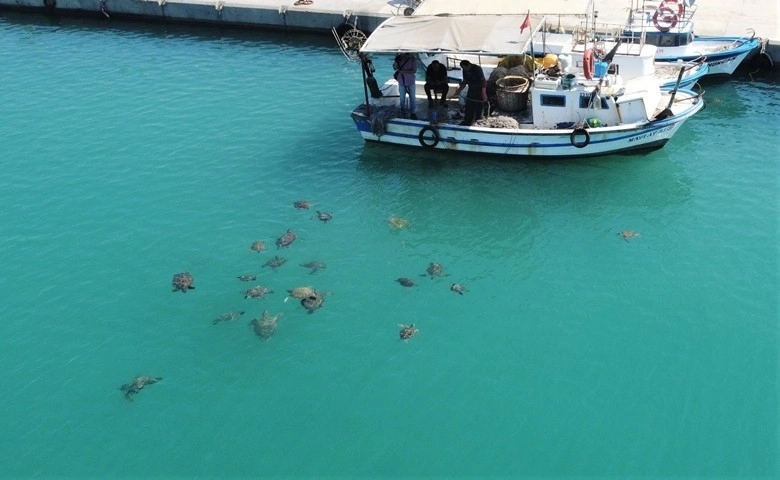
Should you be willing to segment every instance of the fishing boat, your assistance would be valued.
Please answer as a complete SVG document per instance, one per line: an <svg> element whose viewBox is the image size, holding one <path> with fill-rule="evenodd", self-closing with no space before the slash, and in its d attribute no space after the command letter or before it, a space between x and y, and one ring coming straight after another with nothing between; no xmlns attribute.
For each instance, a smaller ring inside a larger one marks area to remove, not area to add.
<svg viewBox="0 0 780 480"><path fill-rule="evenodd" d="M638 6L634 8L634 0L632 0L628 19L620 34L621 38L635 42L643 42L657 47L656 60L665 62L690 61L704 57L709 68L708 75L732 74L748 55L759 48L761 41L755 37L755 32L750 36L700 36L694 34L694 16L697 8L694 4L695 0L664 0L660 1L636 0Z"/></svg>
<svg viewBox="0 0 780 480"><path fill-rule="evenodd" d="M577 158L625 152L657 149L663 147L687 120L704 107L702 94L678 88L663 92L656 80L647 76L628 80L608 71L601 76L586 76L540 68L533 71L529 77L502 78L498 104L490 107L488 116L471 125L461 125L457 116L458 104L450 98L459 85L450 83L445 108L425 108L423 81L416 82L417 118L406 118L400 108L398 83L392 77L380 87L375 78L372 55L394 55L401 52L434 55L440 54L494 57L522 54L539 31L545 18L511 15L414 15L387 19L371 34L359 52L363 75L364 102L353 110L351 116L361 136L368 141L422 148L516 157ZM537 24L536 28L518 28L531 23Z"/></svg>

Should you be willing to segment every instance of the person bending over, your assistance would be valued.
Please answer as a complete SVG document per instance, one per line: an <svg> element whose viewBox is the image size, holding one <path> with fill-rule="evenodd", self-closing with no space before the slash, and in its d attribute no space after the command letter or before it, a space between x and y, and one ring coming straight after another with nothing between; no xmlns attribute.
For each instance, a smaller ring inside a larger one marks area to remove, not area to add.
<svg viewBox="0 0 780 480"><path fill-rule="evenodd" d="M464 117L460 125L470 126L475 121L481 118L484 107L484 103L487 99L486 88L486 82L483 70L479 65L473 64L466 60L459 62L463 72L463 79L455 93L457 96L464 88L468 87Z"/></svg>

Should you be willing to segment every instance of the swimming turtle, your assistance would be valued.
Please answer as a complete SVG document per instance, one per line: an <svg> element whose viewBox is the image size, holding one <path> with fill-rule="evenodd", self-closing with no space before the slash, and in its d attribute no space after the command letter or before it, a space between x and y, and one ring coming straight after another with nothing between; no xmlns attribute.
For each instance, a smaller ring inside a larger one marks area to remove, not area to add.
<svg viewBox="0 0 780 480"><path fill-rule="evenodd" d="M639 237L640 235L639 233L633 230L625 230L618 233L618 235L622 237L625 241L629 241L629 239Z"/></svg>
<svg viewBox="0 0 780 480"><path fill-rule="evenodd" d="M139 392L146 386L156 383L158 381L162 380L162 377L136 376L132 381L126 384L123 384L120 388L121 391L125 392L125 399L132 401L131 395L137 394Z"/></svg>
<svg viewBox="0 0 780 480"><path fill-rule="evenodd" d="M274 291L262 286L256 286L252 288L245 291L245 300L250 298L255 299L260 299L264 298L266 294L272 293Z"/></svg>
<svg viewBox="0 0 780 480"><path fill-rule="evenodd" d="M395 280L398 282L403 286L408 288L412 287L416 285L416 282L410 278L406 277L402 277Z"/></svg>
<svg viewBox="0 0 780 480"><path fill-rule="evenodd" d="M257 279L257 275L245 274L246 275L241 275L237 277L239 280L244 281L253 281Z"/></svg>
<svg viewBox="0 0 780 480"><path fill-rule="evenodd" d="M253 243L252 243L250 247L251 250L258 252L258 253L263 251L266 247L265 242L261 241L257 241Z"/></svg>
<svg viewBox="0 0 780 480"><path fill-rule="evenodd" d="M443 266L440 264L435 262L431 262L426 270L427 276L428 274L432 280L436 276L444 276Z"/></svg>
<svg viewBox="0 0 780 480"><path fill-rule="evenodd" d="M221 314L211 322L215 325L222 322L227 322L232 321L245 314L245 311L232 311Z"/></svg>
<svg viewBox="0 0 780 480"><path fill-rule="evenodd" d="M397 325L402 328L399 333L400 340L407 341L415 335L419 333L419 329L415 328L415 324L406 325L404 324Z"/></svg>
<svg viewBox="0 0 780 480"><path fill-rule="evenodd" d="M283 257L275 256L274 257L266 262L263 266L264 267L268 266L275 270L279 267L286 263L287 259Z"/></svg>
<svg viewBox="0 0 780 480"><path fill-rule="evenodd" d="M310 274L315 274L318 270L327 268L326 264L320 261L312 261L301 264L301 266L310 269Z"/></svg>
<svg viewBox="0 0 780 480"><path fill-rule="evenodd" d="M309 209L312 205L312 203L306 200L298 200L293 203L294 207L297 209Z"/></svg>
<svg viewBox="0 0 780 480"><path fill-rule="evenodd" d="M390 226L395 229L402 229L407 228L409 224L407 220L399 216L391 215L388 219Z"/></svg>
<svg viewBox="0 0 780 480"><path fill-rule="evenodd" d="M268 339L274 334L277 326L278 319L283 314L278 314L274 316L270 315L268 311L264 311L262 317L253 319L250 324L253 328L256 335L263 339Z"/></svg>
<svg viewBox="0 0 780 480"><path fill-rule="evenodd" d="M322 211L317 211L317 218L323 222L327 222L331 220L332 218L332 214L328 212Z"/></svg>
<svg viewBox="0 0 780 480"><path fill-rule="evenodd" d="M174 275L172 280L173 292L179 291L179 290L185 293L190 289L196 288L193 285L194 280L192 276L189 272L182 272Z"/></svg>
<svg viewBox="0 0 780 480"><path fill-rule="evenodd" d="M308 286L304 286L302 287L298 287L288 290L289 296L285 300L285 302L291 297L298 299L303 299L315 295L317 293L314 287Z"/></svg>
<svg viewBox="0 0 780 480"><path fill-rule="evenodd" d="M312 295L307 296L301 299L301 304L311 315L315 311L323 306L324 302L324 296L315 290Z"/></svg>
<svg viewBox="0 0 780 480"><path fill-rule="evenodd" d="M288 247L295 241L297 237L295 233L288 229L285 234L279 237L276 241L277 248Z"/></svg>
<svg viewBox="0 0 780 480"><path fill-rule="evenodd" d="M457 283L453 283L450 288L450 290L461 295L463 295L466 290L465 286L461 284Z"/></svg>

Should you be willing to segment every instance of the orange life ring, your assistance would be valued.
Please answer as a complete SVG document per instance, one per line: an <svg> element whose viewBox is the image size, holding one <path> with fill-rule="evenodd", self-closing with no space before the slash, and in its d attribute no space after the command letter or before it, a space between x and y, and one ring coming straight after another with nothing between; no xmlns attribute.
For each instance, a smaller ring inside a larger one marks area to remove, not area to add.
<svg viewBox="0 0 780 480"><path fill-rule="evenodd" d="M684 3L678 0L665 0L658 6L660 7L667 6L665 7L672 8L673 10L672 4L676 5L677 7L677 15L678 17L682 17L684 12Z"/></svg>
<svg viewBox="0 0 780 480"><path fill-rule="evenodd" d="M678 15L670 8L663 4L657 8L652 18L653 24L655 25L656 29L662 32L668 32L678 24Z"/></svg>
<svg viewBox="0 0 780 480"><path fill-rule="evenodd" d="M589 48L584 51L583 62L583 67L584 75L587 80L591 80L593 77L595 66L594 50L591 48Z"/></svg>

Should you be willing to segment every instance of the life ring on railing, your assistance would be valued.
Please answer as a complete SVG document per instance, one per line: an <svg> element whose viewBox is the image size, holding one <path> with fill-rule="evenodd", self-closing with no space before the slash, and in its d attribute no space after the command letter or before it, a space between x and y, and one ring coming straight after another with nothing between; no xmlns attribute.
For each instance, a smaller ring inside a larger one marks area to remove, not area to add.
<svg viewBox="0 0 780 480"><path fill-rule="evenodd" d="M672 4L676 5L677 7L677 13L678 17L682 17L684 12L684 3L678 0L665 0L658 6L660 7L665 6L673 9Z"/></svg>
<svg viewBox="0 0 780 480"><path fill-rule="evenodd" d="M657 8L652 18L653 23L657 30L661 32L668 32L678 24L678 15L670 8L663 4Z"/></svg>
<svg viewBox="0 0 780 480"><path fill-rule="evenodd" d="M576 148L583 148L587 146L590 142L590 136L588 131L584 128L576 128L571 132L570 137L570 144ZM584 135L584 141L580 142L577 141L577 136Z"/></svg>
<svg viewBox="0 0 780 480"><path fill-rule="evenodd" d="M595 57L593 48L589 48L584 51L583 60L583 67L584 75L587 80L591 80L593 77L595 66Z"/></svg>
<svg viewBox="0 0 780 480"><path fill-rule="evenodd" d="M438 144L440 140L440 134L438 130L435 126L429 125L421 129L418 136L418 139L421 145L425 148L435 148ZM431 132L433 135L432 141L428 141L429 139L425 137L427 132Z"/></svg>

